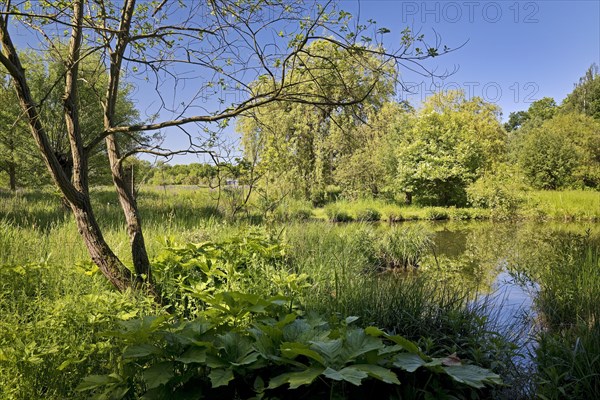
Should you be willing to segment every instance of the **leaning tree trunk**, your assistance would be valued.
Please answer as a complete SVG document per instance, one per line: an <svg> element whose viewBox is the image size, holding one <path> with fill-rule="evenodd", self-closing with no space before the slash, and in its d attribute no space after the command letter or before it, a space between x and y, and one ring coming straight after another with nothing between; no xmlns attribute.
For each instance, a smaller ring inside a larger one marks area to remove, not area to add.
<svg viewBox="0 0 600 400"><path fill-rule="evenodd" d="M113 182L117 192L119 201L125 217L130 241L132 255L132 259L135 271L135 278L138 285L154 286L152 277L149 258L147 252L142 229L141 219L133 191L133 187L130 186L122 167L118 146L114 135L109 135L106 139L107 150L111 167Z"/></svg>
<svg viewBox="0 0 600 400"><path fill-rule="evenodd" d="M106 242L104 238L93 213L89 198L87 198L79 204L69 203L72 211L80 234L93 261L98 267L105 277L117 288L122 292L131 286L134 279L131 273L113 252Z"/></svg>
<svg viewBox="0 0 600 400"><path fill-rule="evenodd" d="M66 127L69 139L72 162L72 178L64 169L48 137L26 78L24 69L8 32L5 19L0 18L0 62L10 73L20 105L33 137L53 180L67 201L74 215L77 226L93 261L113 285L122 291L135 285L135 280L131 273L113 252L105 240L93 213L88 188L87 156L82 142L77 105L77 81L82 33L83 7L82 0L73 3L73 20L65 80L65 92L63 99ZM159 299L152 287L149 292Z"/></svg>

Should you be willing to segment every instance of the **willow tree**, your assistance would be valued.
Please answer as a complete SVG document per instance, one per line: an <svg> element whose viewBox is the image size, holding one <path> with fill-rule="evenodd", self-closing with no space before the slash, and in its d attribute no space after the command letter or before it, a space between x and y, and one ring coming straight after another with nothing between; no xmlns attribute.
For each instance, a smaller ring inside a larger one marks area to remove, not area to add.
<svg viewBox="0 0 600 400"><path fill-rule="evenodd" d="M376 54L355 53L346 51L339 46L324 39L311 43L299 58L301 62L290 66L290 76L305 93L328 98L364 99L359 103L340 108L333 104L305 103L273 103L244 114L238 121L237 130L241 133L246 157L255 162L266 176L262 186L275 186L281 193L309 199L327 186L335 183L334 174L340 162L345 162L344 158L364 145L363 140L357 137L358 128L394 94L396 69L391 65L383 67L381 58ZM260 78L255 85L260 91L265 83Z"/></svg>
<svg viewBox="0 0 600 400"><path fill-rule="evenodd" d="M224 126L229 119L255 108L276 102L311 104L336 107L358 104L364 100L365 93L357 95L343 90L305 91L305 87L290 77L304 62L308 81L325 69L336 75L340 67L336 63L316 62L324 57L310 52L310 44L320 39L333 43L342 51L354 54L377 54L381 61L365 66L374 73L365 75L369 87L375 86L381 70L394 61L396 66L406 65L419 68L421 60L447 51L438 49L439 43L428 45L422 36L416 36L407 30L401 34L402 47L396 52L385 52L376 42L389 30L376 28L372 21L366 24L354 23L349 14L339 10L330 2L283 0L239 0L137 1L133 0L14 1L6 0L0 16L0 63L11 76L24 118L55 184L66 198L91 257L105 276L118 288L143 287L158 297L154 286L137 205L123 173L122 163L127 157L138 152L166 155L181 152L212 151L207 147L214 143L213 126ZM44 98L33 96L30 71L25 69L12 34L17 29L29 32L25 45L43 52L65 45L62 104L70 155L73 165L71 179L64 171L48 137L48 123L43 116ZM94 215L89 196L88 161L93 149L105 142L113 181L124 215L132 251L133 271L127 268L107 244ZM107 90L97 96L103 110L103 127L84 140L81 129L82 114L79 104L78 80L82 61L93 55L97 56L108 76ZM132 124L117 120L117 104L124 79L144 86L139 90L148 102L148 120ZM118 138L140 132L159 132L181 136L188 143L183 149L168 149L143 143L127 151L120 149ZM260 78L264 81L259 90L250 83ZM340 82L337 86L342 87L349 82Z"/></svg>

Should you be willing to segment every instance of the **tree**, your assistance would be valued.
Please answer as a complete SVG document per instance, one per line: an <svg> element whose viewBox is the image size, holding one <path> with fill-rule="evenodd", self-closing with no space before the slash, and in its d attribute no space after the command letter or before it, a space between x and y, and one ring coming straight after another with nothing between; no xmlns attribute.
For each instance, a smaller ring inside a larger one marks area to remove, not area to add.
<svg viewBox="0 0 600 400"><path fill-rule="evenodd" d="M54 52L39 54L27 52L20 55L22 61L31 78L31 91L34 97L44 99L39 112L47 123L47 135L57 156L61 161L66 174L70 177L72 163L70 159L69 142L67 137L61 95L64 90L64 82L61 78L65 73L63 59L67 50L62 46ZM3 80L6 84L0 91L0 97L7 106L2 111L5 129L0 132L0 152L5 154L0 165L4 165L9 175L12 190L16 189L17 174L21 185L37 186L51 181L47 174L42 160L31 136L19 133L27 130L27 125L23 120L16 95L12 88L11 79L7 77ZM79 76L77 83L78 103L82 116L80 121L82 136L84 141L102 129L102 108L97 99L98 92L106 91L108 80L107 74L98 68L100 61L97 57L91 56L81 61ZM88 173L91 181L110 185L110 172L106 160L106 147L99 145L89 154ZM138 120L138 113L129 97L131 90L131 86L122 86L117 103L116 114L119 121L131 123ZM130 148L133 144L146 140L141 134L120 138L120 145L125 148Z"/></svg>
<svg viewBox="0 0 600 400"><path fill-rule="evenodd" d="M508 121L504 125L505 131L510 132L516 130L520 128L528 121L530 117L527 111L518 111L516 112L510 112Z"/></svg>
<svg viewBox="0 0 600 400"><path fill-rule="evenodd" d="M343 190L344 196L351 198L384 196L393 197L398 194L395 184L397 165L396 151L398 145L412 127L414 123L414 109L407 103L398 103L393 101L384 104L381 108L373 109L363 125L357 126L355 136L357 145L351 154L340 160L335 171L336 182Z"/></svg>
<svg viewBox="0 0 600 400"><path fill-rule="evenodd" d="M444 205L462 205L466 203L466 187L476 179L492 162L500 159L504 153L506 135L499 121L499 111L497 107L478 98L467 101L463 92L451 91L430 96L418 112L412 128L397 145L397 160L396 183L398 189L408 194L408 200L414 193L424 203Z"/></svg>
<svg viewBox="0 0 600 400"><path fill-rule="evenodd" d="M518 140L516 146L519 164L531 185L537 188L554 190L578 184L596 187L600 184L600 124L590 117L579 113L559 113L551 119L546 121L541 125L526 131Z"/></svg>
<svg viewBox="0 0 600 400"><path fill-rule="evenodd" d="M574 111L583 113L596 119L600 119L600 74L598 64L592 64L585 74L575 86L573 92L569 94L563 102L562 107L565 111L570 112Z"/></svg>
<svg viewBox="0 0 600 400"><path fill-rule="evenodd" d="M437 42L428 46L422 35L416 36L406 29L401 39L402 47L395 53L385 52L372 38L378 39L389 30L376 30L373 24L350 26L350 14L334 9L331 3L307 4L295 1L221 0L174 2L125 0L121 2L93 0L55 1L37 1L5 2L0 19L0 63L11 76L24 118L55 185L63 194L73 213L79 231L94 262L108 279L121 290L131 287L145 288L158 298L159 294L154 285L137 205L123 170L124 159L139 152L163 155L175 154L158 146L150 147L143 143L125 152L119 145L119 138L141 132L154 132L174 128L189 141L189 146L179 152L209 152L216 138L212 135L197 140L190 130L196 123L199 132L211 133L211 124L226 125L228 119L261 106L277 102L311 104L330 107L341 107L361 103L370 90L357 97L345 90L306 92L293 76L301 71L304 79L313 80L315 74L338 74L339 65L309 51L311 43L318 39L333 43L343 52L365 58L377 53L381 58L378 64L364 63L374 73L364 76L368 87L375 87L384 69L394 61L398 67L408 65L418 69L422 60L444 53ZM43 98L37 98L32 91L31 71L27 71L11 36L11 23L36 32L30 39L41 38L35 47L51 51L67 40L63 74L64 90L61 97L72 170L71 180L64 170L49 136L49 123L43 116ZM88 167L90 155L103 141L106 147L112 178L126 222L132 253L133 271L127 269L105 241L90 203ZM107 90L96 94L103 111L103 128L85 139L82 130L83 113L79 104L80 94L78 88L82 62L94 53L103 62L97 67L108 74ZM149 120L132 124L118 119L117 107L124 77L131 81L149 82L158 89L153 96L158 107ZM198 89L186 99L178 89L193 82ZM236 99L228 102L225 95L235 90ZM263 83L258 88L250 83L260 77ZM215 98L214 102L203 101L208 97Z"/></svg>
<svg viewBox="0 0 600 400"><path fill-rule="evenodd" d="M348 162L347 158L352 156L355 150L364 147L366 138L360 128L392 95L394 88L394 68L377 69L373 67L381 64L381 58L375 55L367 57L346 52L341 46L324 40L314 42L306 48L311 57L301 56L301 63L290 71L297 84L305 93L330 98L342 97L363 98L363 102L339 108L334 105L298 103L294 104L273 104L245 114L239 121L237 128L242 135L247 159L258 161L269 185L277 187L280 191L309 199L320 195L326 186L336 184L336 171ZM257 81L255 85L259 88L263 82ZM337 71L333 73L332 64Z"/></svg>

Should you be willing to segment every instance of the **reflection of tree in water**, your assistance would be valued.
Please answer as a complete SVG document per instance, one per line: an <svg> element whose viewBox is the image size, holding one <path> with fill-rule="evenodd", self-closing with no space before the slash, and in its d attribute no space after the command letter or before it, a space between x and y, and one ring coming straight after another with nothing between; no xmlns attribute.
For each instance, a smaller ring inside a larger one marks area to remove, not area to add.
<svg viewBox="0 0 600 400"><path fill-rule="evenodd" d="M490 293L493 289L496 278L500 272L507 270L515 280L524 286L529 286L540 277L540 268L551 264L561 254L557 254L560 243L571 238L585 235L588 230L591 236L600 237L600 227L589 224L573 223L569 224L520 222L508 223L477 222L466 223L450 223L430 225L433 232L433 249L423 260L422 271L437 281L446 282L455 287L479 293Z"/></svg>

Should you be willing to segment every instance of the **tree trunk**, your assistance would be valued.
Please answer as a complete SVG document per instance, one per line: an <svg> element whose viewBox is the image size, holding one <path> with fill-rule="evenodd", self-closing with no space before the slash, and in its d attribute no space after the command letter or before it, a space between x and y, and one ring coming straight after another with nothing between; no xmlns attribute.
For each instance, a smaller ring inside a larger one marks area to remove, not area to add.
<svg viewBox="0 0 600 400"><path fill-rule="evenodd" d="M145 244L139 212L132 188L130 188L129 181L123 171L118 148L114 135L109 135L106 139L107 151L111 167L113 182L117 192L119 201L127 223L127 228L130 240L131 249L137 284L144 285L153 286L153 281L151 271L150 263Z"/></svg>
<svg viewBox="0 0 600 400"><path fill-rule="evenodd" d="M94 216L89 199L85 198L80 204L69 203L76 221L79 233L83 239L93 262L98 266L100 270L114 286L123 291L132 286L133 281L133 277L131 273L122 263L110 248L104 239L101 231Z"/></svg>

